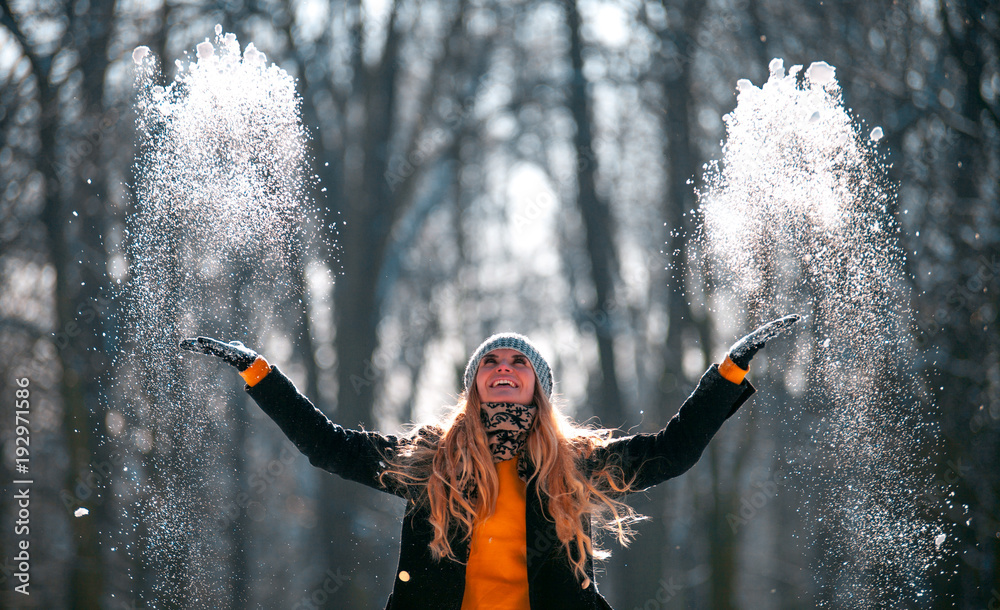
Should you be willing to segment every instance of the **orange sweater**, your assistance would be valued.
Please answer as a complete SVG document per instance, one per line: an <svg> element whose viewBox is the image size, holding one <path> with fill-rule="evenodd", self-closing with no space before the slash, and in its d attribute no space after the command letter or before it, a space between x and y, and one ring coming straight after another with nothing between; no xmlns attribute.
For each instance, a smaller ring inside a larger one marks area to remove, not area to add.
<svg viewBox="0 0 1000 610"><path fill-rule="evenodd" d="M499 479L499 490L495 512L491 517L474 525L470 547L470 554L466 570L465 590L461 610L529 610L526 551L526 484L518 477L516 458L495 464Z"/></svg>

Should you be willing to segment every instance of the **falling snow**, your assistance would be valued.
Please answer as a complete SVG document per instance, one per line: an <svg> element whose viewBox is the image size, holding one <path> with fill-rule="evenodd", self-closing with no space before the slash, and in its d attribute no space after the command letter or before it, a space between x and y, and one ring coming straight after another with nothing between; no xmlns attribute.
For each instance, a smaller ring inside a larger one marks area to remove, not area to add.
<svg viewBox="0 0 1000 610"><path fill-rule="evenodd" d="M138 198L127 233L126 332L131 349L119 356L121 394L131 397L129 417L140 423L133 443L149 462L149 478L143 481L137 528L143 532L144 553L158 568L149 607L177 607L189 592L219 586L218 526L219 498L227 483L221 475L229 423L226 400L210 400L220 392L217 362L182 358L177 347L180 337L209 333L254 344L268 333L278 303L292 293L291 257L299 254L299 229L305 221L308 185L305 131L299 118L299 101L292 78L249 43L243 53L235 36L215 27L215 39L198 44L193 62L177 62L178 74L170 85L163 87L156 59L145 46L136 48L131 56L136 65L137 124L142 141L136 164Z"/></svg>
<svg viewBox="0 0 1000 610"><path fill-rule="evenodd" d="M903 280L904 254L897 242L898 228L892 216L896 198L884 177L886 161L877 147L883 131L878 127L865 135L843 106L834 67L819 61L804 71L795 65L786 73L782 60L771 61L769 79L761 88L741 79L736 110L725 117L727 136L721 161L706 167L706 187L700 192L703 248L708 254L709 270L724 296L746 307L752 323L793 312L808 314L803 331L812 331L815 342L800 341L792 363L807 370L808 405L789 405L795 422L807 430L799 440L809 458L795 466L817 538L824 540L815 560L826 569L816 573L840 573L838 582L822 583L834 605L861 608L925 596L925 581L946 540L939 524L927 522L915 499L930 488L925 466L934 433L919 419L914 381L908 374L908 298ZM817 410L818 423L808 426L800 423L803 409Z"/></svg>
<svg viewBox="0 0 1000 610"><path fill-rule="evenodd" d="M138 63L138 123L146 145L140 165L143 172L142 213L153 220L179 222L207 247L227 250L227 254L247 252L248 245L273 247L281 243L302 209L305 162L305 132L299 118L299 102L292 77L275 65L267 66L265 56L250 43L242 54L236 37L217 28L216 41L197 44L197 61L182 66L174 82L166 87L157 86L158 72L147 48L139 46L132 56Z"/></svg>

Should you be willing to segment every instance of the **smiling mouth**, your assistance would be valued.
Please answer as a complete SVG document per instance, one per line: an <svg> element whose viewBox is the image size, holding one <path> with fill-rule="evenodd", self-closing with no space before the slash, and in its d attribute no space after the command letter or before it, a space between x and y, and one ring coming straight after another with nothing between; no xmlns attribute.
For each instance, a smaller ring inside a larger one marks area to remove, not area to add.
<svg viewBox="0 0 1000 610"><path fill-rule="evenodd" d="M506 387L517 388L517 384L513 381L508 379L499 379L495 381L489 386L492 388L502 387Z"/></svg>

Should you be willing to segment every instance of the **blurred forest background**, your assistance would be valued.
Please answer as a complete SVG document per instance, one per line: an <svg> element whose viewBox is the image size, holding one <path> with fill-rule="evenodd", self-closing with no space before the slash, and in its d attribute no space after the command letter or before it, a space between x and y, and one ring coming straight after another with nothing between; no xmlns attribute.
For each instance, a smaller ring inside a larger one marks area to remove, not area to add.
<svg viewBox="0 0 1000 610"><path fill-rule="evenodd" d="M143 363L126 358L120 285L129 275L125 230L136 207L132 48L147 44L166 68L222 25L296 77L310 140L319 222L310 226L309 247L286 267L292 295L268 306L274 317L260 323L259 300L242 269L227 267L228 325L176 320L175 334L197 332L246 342L277 362L332 419L346 426L398 432L405 422L428 421L453 397L466 356L489 332L517 328L542 345L575 418L634 431L655 431L671 417L707 365L757 319L708 306L709 287L690 237L703 164L720 156L724 114L733 109L738 78L762 85L774 56L791 65L823 60L835 66L846 106L869 127L882 126L911 289L914 355L908 372L921 387L921 417L940 429L927 489L914 490L927 520L953 523L941 562L922 574L929 592L915 607L1000 608L1000 340L996 323L1000 285L1000 11L994 2L971 0L834 1L742 0L601 1L391 0L370 3L315 0L150 1L0 0L0 383L3 502L0 511L0 606L23 608L381 608L392 586L402 503L312 468L243 394L236 375L220 366L203 385L201 403L216 425L202 429L194 450L212 453L211 467L183 473L194 489L212 489L179 514L167 555L151 552L171 452L191 441L181 430L135 406L158 395L120 397L116 378L143 376ZM786 477L811 410L777 348L754 361L758 398L725 426L694 470L633 500L650 519L631 548L616 549L598 583L615 608L852 608L893 598L890 590L853 602L838 595L830 552L855 562L798 509L809 499ZM16 378L30 377L32 394L32 592L30 599L13 592L13 392Z"/></svg>

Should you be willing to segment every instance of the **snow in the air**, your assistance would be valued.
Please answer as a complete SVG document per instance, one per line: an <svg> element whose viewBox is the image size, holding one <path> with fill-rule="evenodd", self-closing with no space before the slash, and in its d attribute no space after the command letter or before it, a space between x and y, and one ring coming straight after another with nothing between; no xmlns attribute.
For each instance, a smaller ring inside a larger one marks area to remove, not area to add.
<svg viewBox="0 0 1000 610"><path fill-rule="evenodd" d="M923 595L926 575L945 540L941 525L929 522L915 501L919 494L932 486L926 475L927 438L919 421L914 383L903 366L910 351L904 275L905 255L897 243L898 229L893 216L895 194L885 177L886 163L874 147L882 135L881 127L864 134L842 103L835 68L824 61L785 70L783 60L773 59L768 80L760 87L745 79L737 83L737 107L724 118L727 130L722 158L706 167L706 185L699 194L703 219L702 249L707 255L706 266L717 289L718 308L728 316L743 310L747 328L789 313L805 314L793 355L779 366L801 370L802 385L790 388L797 401L784 406L789 425L802 428L799 449L804 455L791 470L808 503L801 508L813 523L822 523L829 551L817 561L842 575L837 589L846 607L874 607L866 601L874 591L890 591L902 601ZM850 565L840 566L845 548L854 559Z"/></svg>

